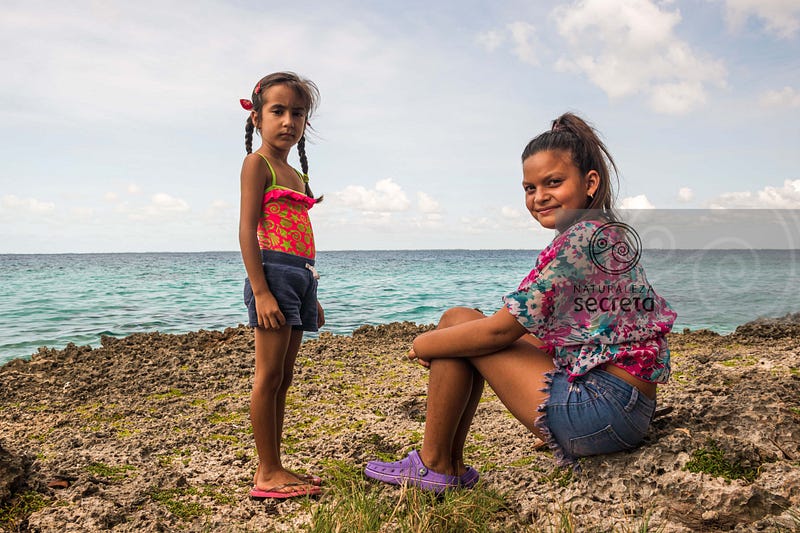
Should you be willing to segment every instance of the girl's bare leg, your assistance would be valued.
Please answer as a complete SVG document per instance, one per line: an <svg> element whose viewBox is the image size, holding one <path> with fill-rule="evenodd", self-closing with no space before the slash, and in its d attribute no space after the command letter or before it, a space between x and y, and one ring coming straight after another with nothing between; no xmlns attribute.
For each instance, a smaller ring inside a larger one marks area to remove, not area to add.
<svg viewBox="0 0 800 533"><path fill-rule="evenodd" d="M420 456L428 468L441 473L460 475L464 473L463 450L468 432L483 390L484 380L466 359L452 358L454 359L437 359L431 362L429 380L425 434ZM478 310L467 308L453 308L444 313L436 329L442 329L464 322L485 317Z"/></svg>
<svg viewBox="0 0 800 533"><path fill-rule="evenodd" d="M539 415L537 408L546 398L547 394L541 390L546 387L545 374L554 369L552 358L536 346L537 339L524 337L503 350L485 356L470 358L436 359L431 362L428 395L428 406L424 441L420 455L428 468L441 473L460 475L463 471L463 450L467 435L481 395L485 379L512 414L537 436L542 437L533 424ZM442 328L485 317L481 312L467 308L453 308L444 314L438 328Z"/></svg>
<svg viewBox="0 0 800 533"><path fill-rule="evenodd" d="M473 388L473 369L466 359L436 359L431 362L428 389L427 409L423 444L419 454L423 462L427 467L436 472L453 475L457 474L453 466L453 448L462 418L467 411Z"/></svg>
<svg viewBox="0 0 800 533"><path fill-rule="evenodd" d="M284 413L286 392L290 383L285 383L287 371L286 363L292 362L288 372L291 374L296 353L289 355L289 348L297 340L293 338L291 327L287 325L277 330L255 328L255 343L256 355L254 383L251 395L250 415L259 461L253 484L260 488L267 489L291 483L297 483L298 479L290 472L283 468L280 457L280 444Z"/></svg>
<svg viewBox="0 0 800 533"><path fill-rule="evenodd" d="M464 448L471 424L475 414L483 392L485 381L478 371L472 368L473 375L472 388L469 400L459 423L453 442L451 453L451 462L456 475L462 475L465 471L465 466L463 456Z"/></svg>
<svg viewBox="0 0 800 533"><path fill-rule="evenodd" d="M287 392L292 382L294 367L297 355L302 342L303 334L303 330L293 330L292 328L284 362L283 378L281 385L277 393L276 412L276 423L277 449L280 455Z"/></svg>
<svg viewBox="0 0 800 533"><path fill-rule="evenodd" d="M547 398L547 393L542 390L546 388L545 374L555 369L552 357L537 347L531 339L523 338L504 349L488 355L470 358L469 361L485 379L501 401L522 424L540 438L545 438L533 424L540 415L537 409Z"/></svg>

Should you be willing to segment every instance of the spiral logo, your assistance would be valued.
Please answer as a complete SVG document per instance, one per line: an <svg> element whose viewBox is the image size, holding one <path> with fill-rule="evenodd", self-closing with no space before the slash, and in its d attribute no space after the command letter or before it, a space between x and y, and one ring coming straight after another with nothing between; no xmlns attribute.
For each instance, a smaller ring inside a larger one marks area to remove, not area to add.
<svg viewBox="0 0 800 533"><path fill-rule="evenodd" d="M623 222L609 222L597 228L591 238L589 252L592 262L602 271L609 274L623 274L633 269L641 258L641 240L633 228Z"/></svg>

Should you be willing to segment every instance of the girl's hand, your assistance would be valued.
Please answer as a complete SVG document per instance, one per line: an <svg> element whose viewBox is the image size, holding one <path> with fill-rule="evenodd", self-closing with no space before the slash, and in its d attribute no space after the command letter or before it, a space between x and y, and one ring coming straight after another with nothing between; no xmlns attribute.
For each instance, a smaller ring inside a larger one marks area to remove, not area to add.
<svg viewBox="0 0 800 533"><path fill-rule="evenodd" d="M407 355L407 357L411 360L415 360L422 366L426 368L430 368L430 361L424 360L419 358L412 347L409 351Z"/></svg>
<svg viewBox="0 0 800 533"><path fill-rule="evenodd" d="M321 328L325 323L324 311L323 308L318 300L317 301L317 309L318 317L317 324L318 328Z"/></svg>
<svg viewBox="0 0 800 533"><path fill-rule="evenodd" d="M263 295L255 297L256 303L256 308L258 320L258 325L267 329L279 329L286 323L285 318L280 309L277 301L272 293L268 293Z"/></svg>

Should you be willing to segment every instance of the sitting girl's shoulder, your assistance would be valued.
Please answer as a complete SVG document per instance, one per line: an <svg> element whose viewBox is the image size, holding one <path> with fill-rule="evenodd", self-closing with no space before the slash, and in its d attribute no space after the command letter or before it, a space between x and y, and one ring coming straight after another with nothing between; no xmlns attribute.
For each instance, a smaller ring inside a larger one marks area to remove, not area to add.
<svg viewBox="0 0 800 533"><path fill-rule="evenodd" d="M556 238L553 243L557 248L561 248L565 246L583 246L587 245L599 228L603 227L608 222L598 219L590 219L586 220L579 220L560 233Z"/></svg>
<svg viewBox="0 0 800 533"><path fill-rule="evenodd" d="M610 221L597 218L590 219L586 219L577 221L565 231L574 234L592 233L601 227L607 225Z"/></svg>

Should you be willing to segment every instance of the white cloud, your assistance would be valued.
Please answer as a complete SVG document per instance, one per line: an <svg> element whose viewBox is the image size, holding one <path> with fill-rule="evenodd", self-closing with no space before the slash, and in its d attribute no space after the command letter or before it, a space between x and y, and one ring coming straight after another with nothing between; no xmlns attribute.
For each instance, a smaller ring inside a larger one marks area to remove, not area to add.
<svg viewBox="0 0 800 533"><path fill-rule="evenodd" d="M409 209L410 202L406 194L401 187L390 179L385 179L377 182L372 190L361 186L350 185L341 191L332 194L336 202L343 206L360 211L372 213L381 213L405 211Z"/></svg>
<svg viewBox="0 0 800 533"><path fill-rule="evenodd" d="M417 197L419 209L422 213L431 214L436 214L441 212L441 207L438 201L435 200L427 194L423 192L418 192Z"/></svg>
<svg viewBox="0 0 800 533"><path fill-rule="evenodd" d="M71 215L76 218L83 220L90 219L94 214L94 209L87 207L74 207L70 209Z"/></svg>
<svg viewBox="0 0 800 533"><path fill-rule="evenodd" d="M125 215L132 220L147 222L160 222L169 219L175 220L185 218L187 212L190 211L190 206L185 200L174 197L166 193L155 193L150 199L150 203L145 205L132 205L126 202L117 205L115 209L117 213Z"/></svg>
<svg viewBox="0 0 800 533"><path fill-rule="evenodd" d="M189 207L188 203L180 198L176 198L166 193L156 193L151 199L152 203L152 207L159 211L180 212L188 211Z"/></svg>
<svg viewBox="0 0 800 533"><path fill-rule="evenodd" d="M726 19L730 28L735 31L740 29L751 16L758 18L764 23L767 31L781 38L789 39L795 35L800 28L800 3L796 0L725 0L726 8Z"/></svg>
<svg viewBox="0 0 800 533"><path fill-rule="evenodd" d="M651 108L659 112L667 114L683 114L689 111L693 108L705 102L706 94L702 83L685 81L686 82L660 84L653 87L650 96L650 100Z"/></svg>
<svg viewBox="0 0 800 533"><path fill-rule="evenodd" d="M519 59L525 63L536 66L539 62L536 52L537 52L538 44L535 35L535 28L532 24L518 21L510 24L507 27L511 34L512 40L514 44L514 53Z"/></svg>
<svg viewBox="0 0 800 533"><path fill-rule="evenodd" d="M623 198L620 203L620 209L655 209L655 207L644 194L635 196Z"/></svg>
<svg viewBox="0 0 800 533"><path fill-rule="evenodd" d="M55 209L55 203L51 202L44 202L34 198L21 198L12 194L5 194L0 199L0 206L7 210L24 214L30 214L39 215L53 212Z"/></svg>
<svg viewBox="0 0 800 533"><path fill-rule="evenodd" d="M500 209L500 217L495 217L497 220L496 229L508 228L515 229L534 229L539 230L543 229L527 210L503 205Z"/></svg>
<svg viewBox="0 0 800 533"><path fill-rule="evenodd" d="M756 192L746 191L725 193L708 203L711 209L737 208L787 209L800 209L800 179L797 180L785 180L782 187L768 186Z"/></svg>
<svg viewBox="0 0 800 533"><path fill-rule="evenodd" d="M443 215L436 213L427 213L420 217L415 217L412 221L415 227L420 228L435 230L441 229L443 227L444 219Z"/></svg>
<svg viewBox="0 0 800 533"><path fill-rule="evenodd" d="M117 193L113 192L106 192L104 196L105 201L109 203L115 203L119 201L119 197Z"/></svg>
<svg viewBox="0 0 800 533"><path fill-rule="evenodd" d="M130 183L127 187L127 192L130 194L138 194L141 192L141 188L136 184L134 183Z"/></svg>
<svg viewBox="0 0 800 533"><path fill-rule="evenodd" d="M641 93L647 96L654 111L667 114L685 113L705 102L707 85L725 86L726 71L721 61L706 57L694 50L676 35L675 28L682 18L678 10L671 11L651 0L583 0L573 5L556 7L552 12L559 32L571 48L570 56L559 59L556 65L561 70L583 73L611 98L619 98Z"/></svg>
<svg viewBox="0 0 800 533"><path fill-rule="evenodd" d="M492 52L509 41L506 35L510 35L510 43L512 46L512 53L523 62L537 67L540 63L538 55L539 50L541 47L536 35L536 29L534 25L530 23L522 21L516 21L506 25L502 30L490 30L480 33L476 38L476 42L487 51Z"/></svg>
<svg viewBox="0 0 800 533"><path fill-rule="evenodd" d="M793 87L786 86L779 90L774 90L763 93L760 99L761 105L765 107L771 107L787 109L797 108L800 107L800 91L795 90Z"/></svg>
<svg viewBox="0 0 800 533"><path fill-rule="evenodd" d="M477 35L476 42L482 47L488 51L491 52L497 49L500 45L504 43L505 38L502 32L497 30L488 30Z"/></svg>
<svg viewBox="0 0 800 533"><path fill-rule="evenodd" d="M688 187L681 187L678 192L678 199L682 202L688 202L692 201L694 197L694 193L692 189Z"/></svg>
<svg viewBox="0 0 800 533"><path fill-rule="evenodd" d="M217 210L222 210L229 209L233 207L231 203L228 202L223 200L216 199L211 202L211 208Z"/></svg>

